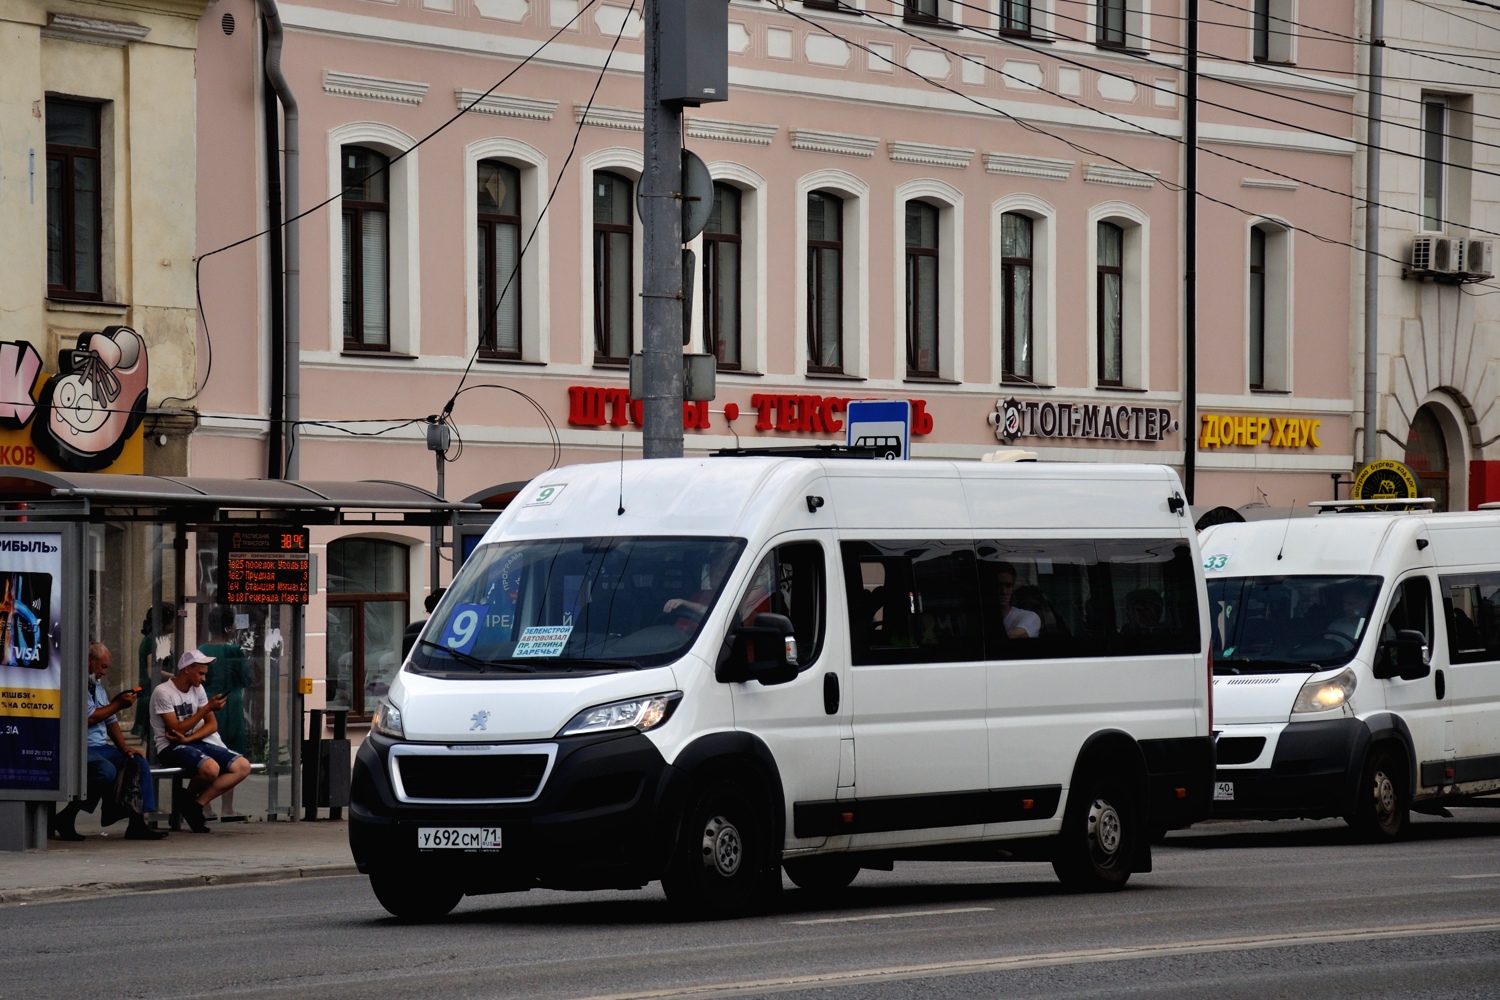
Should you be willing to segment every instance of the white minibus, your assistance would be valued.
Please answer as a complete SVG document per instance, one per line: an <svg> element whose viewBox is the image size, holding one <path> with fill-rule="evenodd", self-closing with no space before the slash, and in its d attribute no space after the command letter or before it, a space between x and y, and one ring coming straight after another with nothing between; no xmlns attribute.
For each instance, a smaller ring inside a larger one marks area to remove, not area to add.
<svg viewBox="0 0 1500 1000"><path fill-rule="evenodd" d="M1205 529L1200 540L1206 569L1212 635L1217 762L1214 815L1246 818L1341 817L1369 840L1399 837L1412 810L1442 814L1445 804L1500 788L1500 513L1390 513L1326 511L1310 517L1223 524Z"/></svg>
<svg viewBox="0 0 1500 1000"><path fill-rule="evenodd" d="M467 895L537 888L637 888L659 879L670 900L692 913L736 913L780 890L782 869L799 886L827 891L847 886L860 870L912 859L1048 860L1070 888L1113 890L1149 867L1152 834L1206 817L1213 774L1206 611L1199 548L1174 472L1161 466L1011 464L744 456L623 462L553 469L524 487L464 564L391 686L356 757L349 828L352 853L384 907L405 919L438 917Z"/></svg>

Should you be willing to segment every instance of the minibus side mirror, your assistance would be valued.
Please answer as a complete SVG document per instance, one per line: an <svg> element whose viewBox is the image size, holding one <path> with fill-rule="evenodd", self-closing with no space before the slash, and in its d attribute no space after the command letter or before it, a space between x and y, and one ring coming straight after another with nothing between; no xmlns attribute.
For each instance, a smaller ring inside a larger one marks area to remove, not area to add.
<svg viewBox="0 0 1500 1000"><path fill-rule="evenodd" d="M1385 679L1398 676L1405 680L1416 680L1427 676L1430 672L1430 667L1424 655L1427 647L1426 637L1418 630L1399 630L1394 638L1382 643L1380 655L1373 671L1377 678Z"/></svg>
<svg viewBox="0 0 1500 1000"><path fill-rule="evenodd" d="M765 685L785 683L795 678L798 672L798 655L793 623L784 615L763 613L756 615L753 625L742 625L734 629L716 668L716 679L722 682L741 682L756 680Z"/></svg>

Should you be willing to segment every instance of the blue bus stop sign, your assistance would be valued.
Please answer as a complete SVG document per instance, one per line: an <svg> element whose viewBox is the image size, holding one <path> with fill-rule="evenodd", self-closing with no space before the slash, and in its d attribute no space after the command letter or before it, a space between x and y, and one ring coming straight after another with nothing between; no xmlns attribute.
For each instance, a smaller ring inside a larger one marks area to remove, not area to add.
<svg viewBox="0 0 1500 1000"><path fill-rule="evenodd" d="M910 424L910 404L907 400L893 401L861 400L848 403L846 409L847 445L852 447L873 449L879 457L894 460L909 458Z"/></svg>

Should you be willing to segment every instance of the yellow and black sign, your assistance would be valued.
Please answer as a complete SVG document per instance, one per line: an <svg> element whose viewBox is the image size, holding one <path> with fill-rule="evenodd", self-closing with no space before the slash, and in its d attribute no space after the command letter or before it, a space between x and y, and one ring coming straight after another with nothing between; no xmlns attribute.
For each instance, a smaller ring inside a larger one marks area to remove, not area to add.
<svg viewBox="0 0 1500 1000"><path fill-rule="evenodd" d="M1263 445L1274 448L1322 447L1317 434L1322 423L1321 419L1294 417L1273 417L1254 414L1239 415L1202 414L1198 448L1205 449L1232 446L1244 446L1253 447Z"/></svg>
<svg viewBox="0 0 1500 1000"><path fill-rule="evenodd" d="M1392 500L1415 499L1420 495L1419 482L1414 473L1403 463L1393 460L1377 460L1367 464L1357 472L1350 499L1359 500Z"/></svg>

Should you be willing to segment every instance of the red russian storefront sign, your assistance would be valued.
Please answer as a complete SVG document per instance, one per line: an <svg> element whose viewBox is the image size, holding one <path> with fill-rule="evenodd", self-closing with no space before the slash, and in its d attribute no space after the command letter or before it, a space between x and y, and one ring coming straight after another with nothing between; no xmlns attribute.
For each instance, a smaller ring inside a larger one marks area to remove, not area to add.
<svg viewBox="0 0 1500 1000"><path fill-rule="evenodd" d="M843 414L852 397L825 396L806 394L757 394L750 396L750 406L756 413L755 429L762 431L826 434L838 433L844 430ZM631 399L625 387L570 386L568 424L575 426L641 426L642 408L640 401ZM711 427L708 402L684 402L684 429L701 430ZM911 399L911 432L913 436L930 434L934 426L933 418L926 410L926 400ZM731 423L740 416L740 407L735 402L725 402L722 415Z"/></svg>

